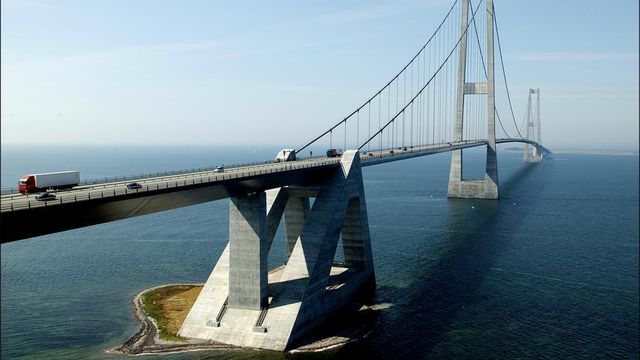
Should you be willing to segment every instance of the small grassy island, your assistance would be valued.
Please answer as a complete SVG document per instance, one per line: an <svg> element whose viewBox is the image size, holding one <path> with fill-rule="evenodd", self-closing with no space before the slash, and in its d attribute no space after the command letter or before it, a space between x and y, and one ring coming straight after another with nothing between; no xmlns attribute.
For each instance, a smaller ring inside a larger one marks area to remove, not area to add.
<svg viewBox="0 0 640 360"><path fill-rule="evenodd" d="M143 290L134 297L133 302L134 315L140 323L141 327L136 334L126 341L123 345L107 352L129 354L158 353L199 350L235 350L239 347L208 341L179 338L177 334L184 320L203 287L203 284L171 284Z"/></svg>
<svg viewBox="0 0 640 360"><path fill-rule="evenodd" d="M177 334L188 313L202 289L202 285L172 285L153 289L142 294L143 311L155 320L158 328L158 334L160 339L172 341L185 341L185 339L178 337Z"/></svg>

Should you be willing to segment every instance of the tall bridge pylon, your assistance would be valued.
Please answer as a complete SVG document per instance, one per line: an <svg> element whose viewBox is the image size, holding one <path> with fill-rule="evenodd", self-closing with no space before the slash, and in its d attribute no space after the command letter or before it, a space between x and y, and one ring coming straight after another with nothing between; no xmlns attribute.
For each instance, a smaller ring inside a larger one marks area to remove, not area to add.
<svg viewBox="0 0 640 360"><path fill-rule="evenodd" d="M470 32L465 33L465 27L468 22L469 0L462 0L461 25L463 35L460 42L457 83L456 115L455 124L455 141L467 140L463 138L465 131L465 100L467 96L486 96L487 138L485 175L483 180L464 180L463 175L463 149L452 151L452 157L448 188L448 198L469 198L498 199L499 195L498 188L498 172L496 150L495 115L494 41L494 35L493 0L486 0L486 40L487 58L485 74L486 81L467 82L467 48Z"/></svg>
<svg viewBox="0 0 640 360"><path fill-rule="evenodd" d="M526 139L533 140L539 144L541 144L540 106L540 88L529 89L526 122ZM534 163L542 161L543 154L538 147L529 144L525 144L524 157L524 161L527 162ZM533 104L532 95L536 94L535 101L535 107Z"/></svg>

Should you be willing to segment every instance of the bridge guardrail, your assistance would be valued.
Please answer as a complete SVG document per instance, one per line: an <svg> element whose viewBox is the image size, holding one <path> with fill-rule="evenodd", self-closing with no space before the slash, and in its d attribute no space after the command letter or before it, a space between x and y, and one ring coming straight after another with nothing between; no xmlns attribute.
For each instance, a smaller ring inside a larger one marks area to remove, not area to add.
<svg viewBox="0 0 640 360"><path fill-rule="evenodd" d="M222 173L214 173L215 167L207 168L198 168L191 172L178 171L155 173L161 175L143 178L125 176L121 178L131 181L135 180L146 181L151 180L155 182L155 186L145 185L144 190L115 189L109 190L108 186L114 187L122 186L123 182L98 183L83 189L78 188L58 191L55 193L60 196L54 201L38 201L30 199L18 205L4 203L0 207L0 211L11 211L31 208L52 206L72 202L91 200L91 196L102 198L149 191L155 191L172 187L188 186L204 183L203 178L207 177L206 183L223 180L228 180L259 175L276 172L335 164L339 163L339 158L327 158L320 156L302 158L296 161L276 163L272 161L265 161L246 164L235 164L229 167ZM395 153L396 148L368 151L363 151L363 161L365 162L369 159L378 159L386 157L406 155L432 149L447 148L444 144L432 144L412 147L408 147L400 153ZM480 143L485 140L466 140L449 145L449 147L473 143ZM71 197L71 193L79 190L85 190L87 194L79 197L75 194ZM187 175L192 179L181 179L171 180L174 176ZM310 162L310 160L323 158L327 159L319 162ZM25 196L17 193L16 198ZM173 180L174 186L169 186ZM242 173L243 169L249 173ZM12 195L9 199L16 199ZM164 187L159 185L164 182ZM196 183L196 179L201 180Z"/></svg>
<svg viewBox="0 0 640 360"><path fill-rule="evenodd" d="M260 165L246 166L231 168L229 172L217 173L212 172L196 173L191 174L191 179L178 179L171 181L171 175L168 179L162 178L151 178L157 181L153 184L144 184L143 188L132 190L125 187L112 189L93 187L84 190L89 190L81 194L69 194L72 190L55 193L57 194L64 193L54 200L48 201L38 201L33 199L14 205L14 203L4 204L0 207L0 211L14 211L27 209L53 206L81 201L85 201L99 198L101 199L130 194L134 194L195 185L261 175L278 172L330 165L339 163L336 159L329 159L319 162L300 161L279 163L270 162ZM245 167L254 168L242 171ZM145 180L143 179L130 179L133 180Z"/></svg>
<svg viewBox="0 0 640 360"><path fill-rule="evenodd" d="M137 180L141 180L159 177L182 175L194 173L213 171L218 166L212 166L208 167L201 167L195 168L161 172L153 172L120 176L82 180L78 186L85 186L109 184L113 183ZM274 164L273 160L265 160L261 161L244 163L235 163L225 167L227 169L234 169L243 167ZM18 194L18 189L15 187L0 189L0 195ZM317 155L312 157L301 157L297 160L306 160L322 158L325 156L321 155ZM387 149L373 150L376 152L382 152L390 150L394 150L397 148L391 148ZM466 140L462 142L473 142L476 140ZM436 147L440 144L427 145L430 146ZM68 191L73 191L73 189L69 189Z"/></svg>
<svg viewBox="0 0 640 360"><path fill-rule="evenodd" d="M213 171L218 166L211 166L209 167L201 167L195 168L161 172L153 172L120 176L99 178L82 180L78 185L79 186L99 185L112 183L137 180L141 180L158 177L173 176L193 173ZM243 167L274 164L274 160L266 160L262 161L242 163L234 163L224 168L228 170ZM18 194L18 189L15 187L6 188L0 189L0 195ZM321 158L324 156L319 155L312 157L301 157L297 160L305 160Z"/></svg>

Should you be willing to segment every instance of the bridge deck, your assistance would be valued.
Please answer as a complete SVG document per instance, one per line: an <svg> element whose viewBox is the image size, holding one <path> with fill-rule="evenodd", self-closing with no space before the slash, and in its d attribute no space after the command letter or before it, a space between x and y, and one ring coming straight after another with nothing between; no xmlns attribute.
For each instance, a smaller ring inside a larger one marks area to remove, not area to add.
<svg viewBox="0 0 640 360"><path fill-rule="evenodd" d="M69 190L55 191L56 199L49 201L37 201L34 195L12 194L2 196L0 203L1 243L27 238L158 212L284 186L317 186L332 175L340 164L340 158L317 157L294 161L235 167L227 169L223 172L203 171L176 175L144 178L77 187ZM477 140L370 151L363 151L361 165L368 166L449 151L487 145L485 140ZM498 139L496 143L511 142L523 142L539 146L527 140L513 139ZM129 182L137 182L143 186L139 189L131 190L126 187Z"/></svg>
<svg viewBox="0 0 640 360"><path fill-rule="evenodd" d="M287 162L235 167L226 169L225 172L219 173L212 171L197 172L168 176L135 179L84 186L79 186L69 190L55 191L57 198L52 201L37 201L34 194L25 195L17 193L1 195L0 204L0 212L27 210L40 207L51 207L63 204L101 199L117 200L118 197L127 197L133 194L140 195L153 195L154 192L165 189L187 189L192 186L216 185L220 183L258 177L269 174L284 173L295 170L334 167L339 165L339 158L332 158L320 157ZM362 166L368 166L449 151L486 145L486 140L478 141L467 141L430 145L426 145L362 152ZM535 142L519 139L497 139L496 143L517 142L522 142L538 146ZM126 185L132 182L142 184L142 188L134 190L127 189Z"/></svg>

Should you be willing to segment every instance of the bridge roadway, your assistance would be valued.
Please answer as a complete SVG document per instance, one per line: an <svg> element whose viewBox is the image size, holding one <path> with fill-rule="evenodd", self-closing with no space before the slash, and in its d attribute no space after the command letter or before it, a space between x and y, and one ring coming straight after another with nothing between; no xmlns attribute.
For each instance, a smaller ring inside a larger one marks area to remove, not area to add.
<svg viewBox="0 0 640 360"><path fill-rule="evenodd" d="M339 166L339 158L316 157L291 161L229 168L220 173L209 171L137 179L76 187L69 190L55 191L56 199L49 201L36 201L35 195L11 194L3 195L0 200L0 217L2 228L2 243L146 214L167 210L278 187L301 185L308 186L321 185L333 172L335 167ZM361 152L362 166L367 166L437 153L486 145L484 140L458 142ZM538 146L533 141L517 139L498 139L496 143L523 142ZM129 190L126 185L134 181L142 185L141 189Z"/></svg>

